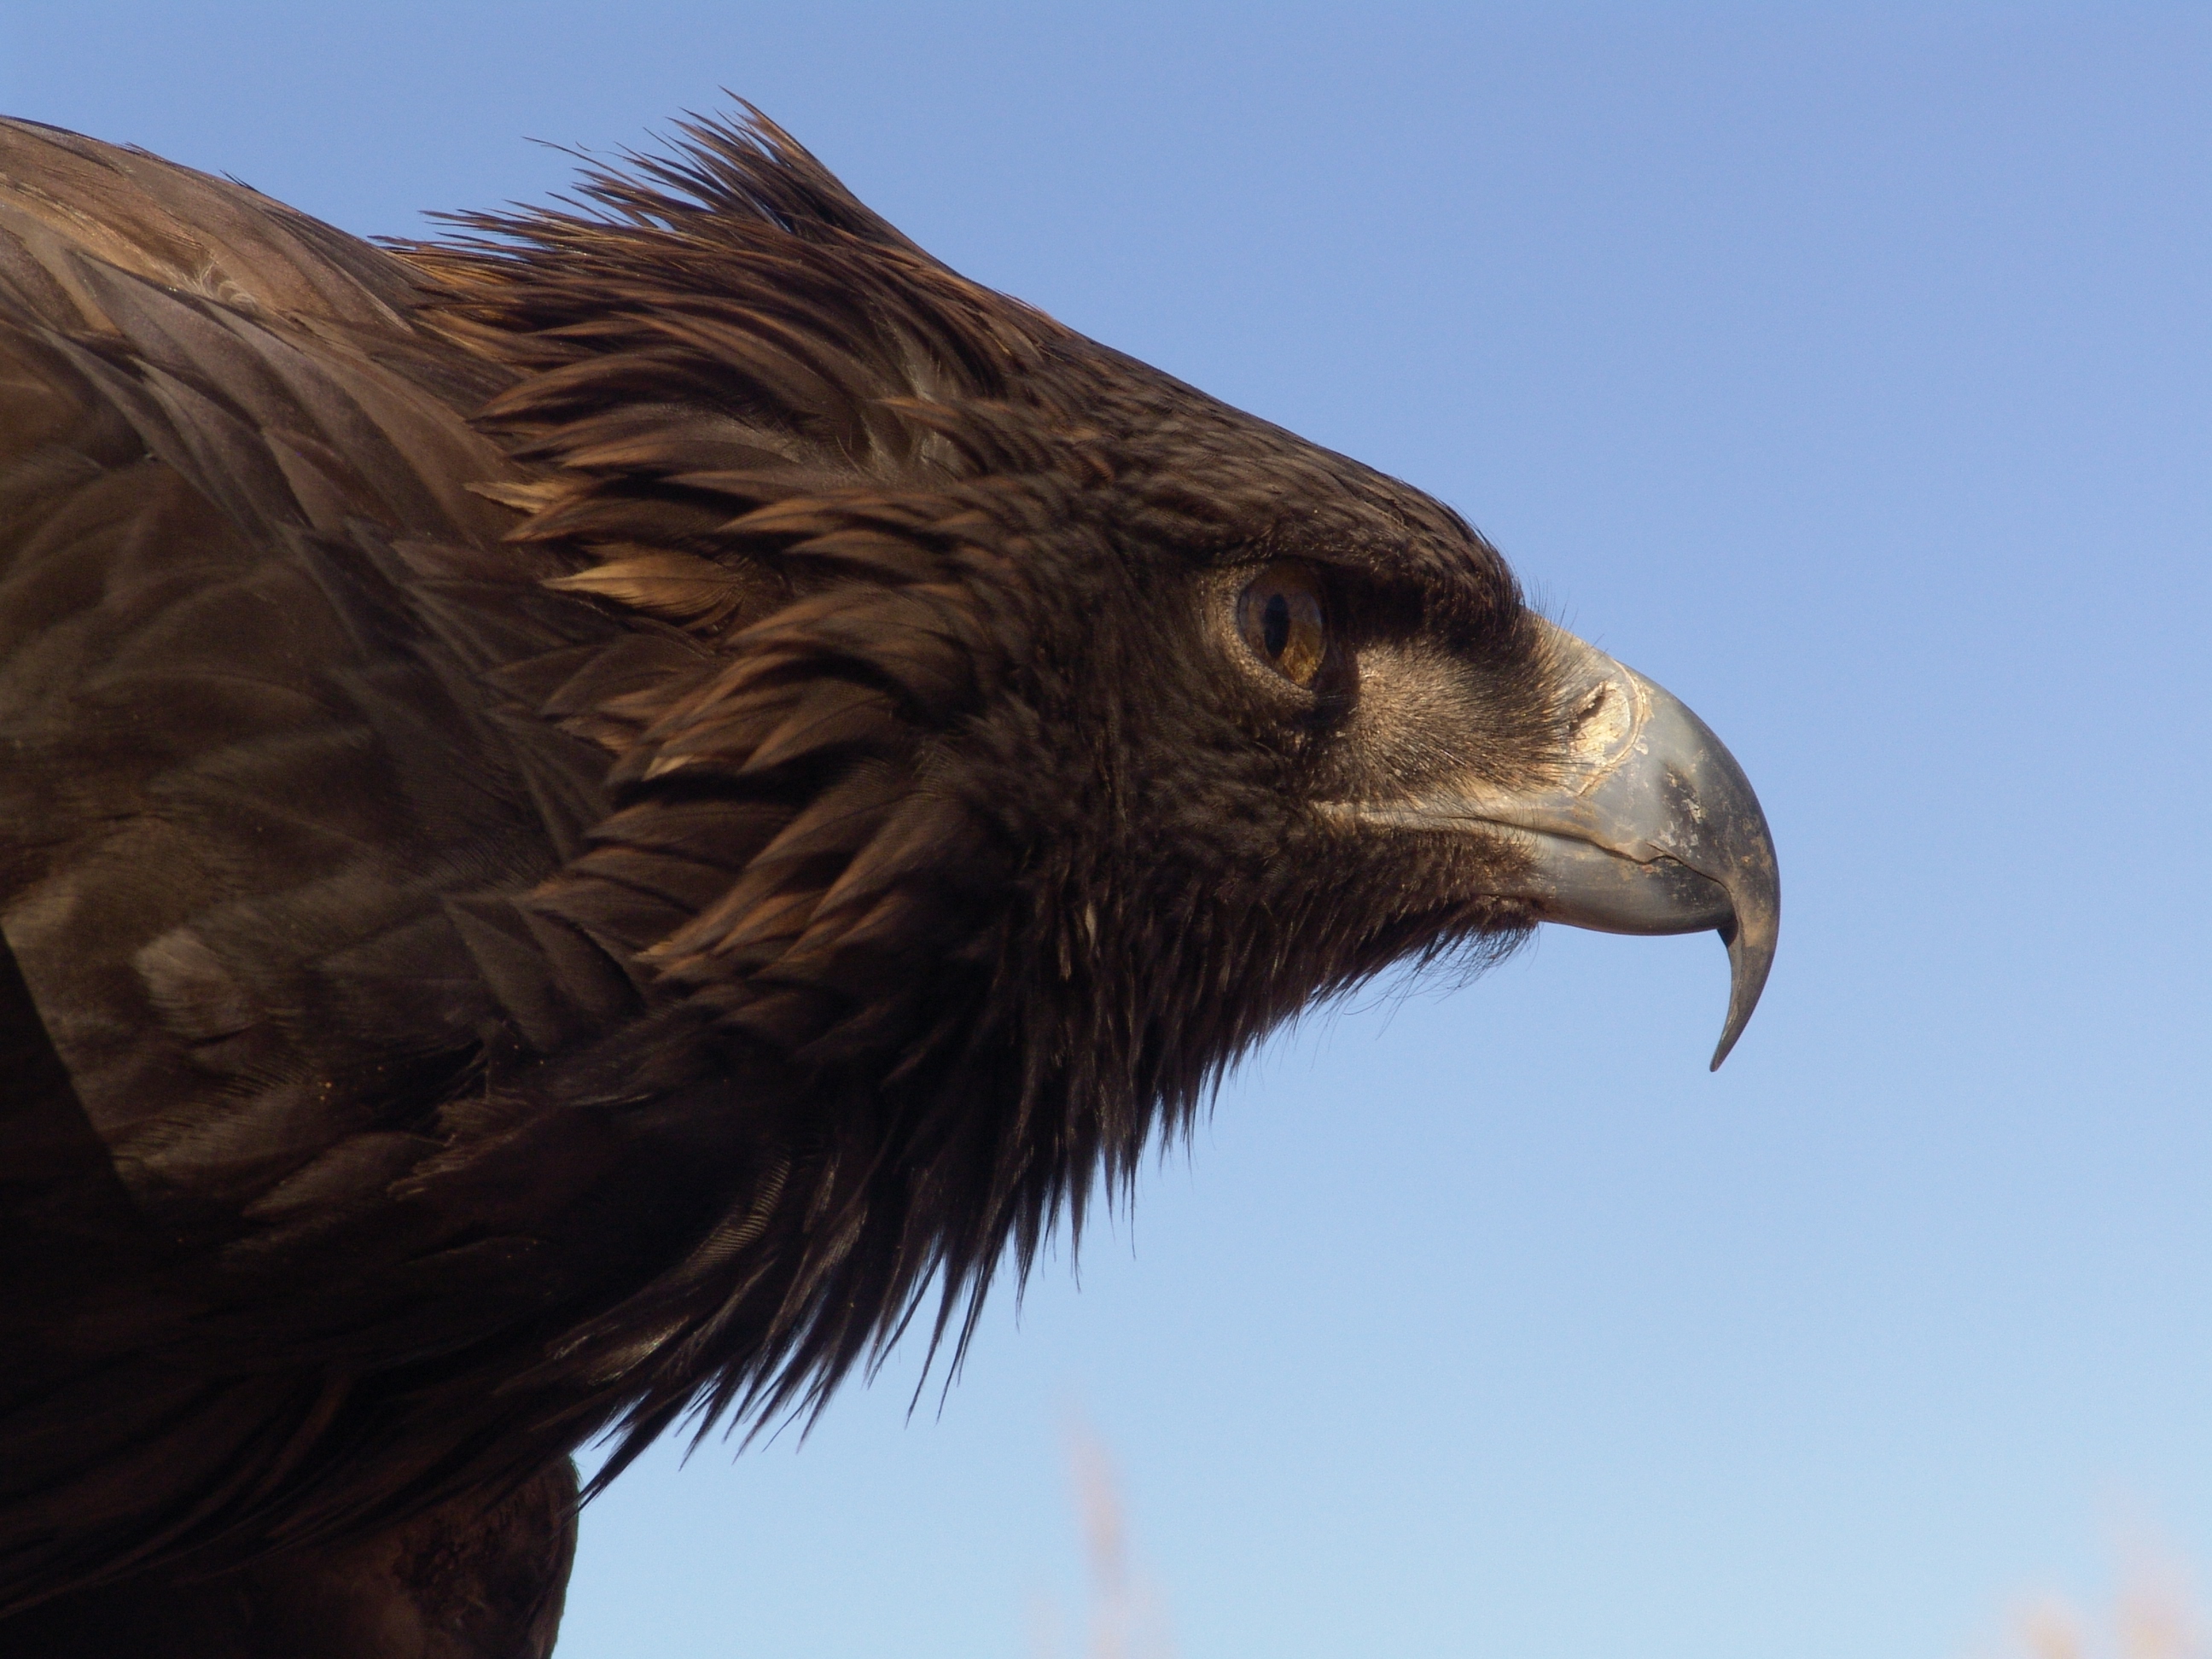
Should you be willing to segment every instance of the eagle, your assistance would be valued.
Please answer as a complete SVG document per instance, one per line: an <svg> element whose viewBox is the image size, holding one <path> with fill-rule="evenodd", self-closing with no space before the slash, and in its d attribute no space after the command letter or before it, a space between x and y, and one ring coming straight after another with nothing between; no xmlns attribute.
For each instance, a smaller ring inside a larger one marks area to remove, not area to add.
<svg viewBox="0 0 2212 1659"><path fill-rule="evenodd" d="M988 1288L1130 1182L1147 1149L1191 1124L1224 1069L1281 1021L1401 962L1490 961L1547 921L1633 934L1718 931L1732 966L1717 1066L1751 1017L1776 946L1779 883L1754 792L1717 738L1663 689L1539 616L1492 544L1430 495L1238 410L950 270L873 213L750 105L603 165L547 207L454 217L434 240L368 244L237 184L28 121L0 125L0 1654L500 1659L550 1652L574 1541L574 1448L605 1437L604 1485L665 1430L804 1415L912 1326L956 1354Z"/></svg>

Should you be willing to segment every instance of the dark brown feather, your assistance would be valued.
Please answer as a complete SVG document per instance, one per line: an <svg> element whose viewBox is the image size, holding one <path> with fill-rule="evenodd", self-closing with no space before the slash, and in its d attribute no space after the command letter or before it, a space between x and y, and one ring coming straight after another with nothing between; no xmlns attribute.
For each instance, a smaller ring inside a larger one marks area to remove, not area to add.
<svg viewBox="0 0 2212 1659"><path fill-rule="evenodd" d="M377 251L238 186L27 123L0 126L0 1039L19 1081L0 1119L9 1297L0 1326L0 1609L215 1575L281 1601L280 1563L352 1561L458 1506L507 1501L595 1432L620 1431L606 1479L677 1419L811 1408L934 1299L936 1339L963 1343L984 1291L1194 1112L1212 1078L1273 1024L1405 955L1516 937L1526 909L1486 897L1480 850L1343 843L1300 805L1344 764L1330 703L1290 719L1221 665L1201 618L1218 569L1287 556L1328 567L1376 624L1479 659L1501 710L1495 765L1509 772L1542 736L1519 596L1493 551L1428 498L1208 399L935 264L758 117L688 125L683 151L586 178L576 209L459 220L451 240Z"/></svg>

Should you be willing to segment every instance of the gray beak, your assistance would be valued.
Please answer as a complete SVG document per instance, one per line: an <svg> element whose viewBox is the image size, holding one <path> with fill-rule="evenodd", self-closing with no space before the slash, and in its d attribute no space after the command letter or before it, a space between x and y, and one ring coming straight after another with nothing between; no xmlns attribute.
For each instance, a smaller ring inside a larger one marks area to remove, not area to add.
<svg viewBox="0 0 2212 1659"><path fill-rule="evenodd" d="M1370 817L1409 824L1484 823L1519 842L1528 857L1524 885L1499 896L1528 900L1547 921L1622 934L1668 934L1716 929L1726 944L1732 969L1728 1016L1711 1065L1717 1070L1737 1042L1759 999L1776 950L1779 915L1778 871L1769 830L1749 781L1723 744L1689 708L1654 683L1571 635L1547 625L1547 647L1558 663L1567 742L1556 784L1534 792L1509 792L1470 778L1449 796L1366 812Z"/></svg>

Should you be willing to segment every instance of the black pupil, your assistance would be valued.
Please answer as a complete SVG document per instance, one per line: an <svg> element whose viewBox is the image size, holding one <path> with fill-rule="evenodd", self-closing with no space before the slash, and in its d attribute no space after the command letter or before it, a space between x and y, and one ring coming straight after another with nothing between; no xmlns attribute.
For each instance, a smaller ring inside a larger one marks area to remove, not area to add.
<svg viewBox="0 0 2212 1659"><path fill-rule="evenodd" d="M1268 596L1264 607L1261 629L1264 646L1270 659L1279 657L1287 644L1291 629L1290 607L1286 597L1279 592Z"/></svg>

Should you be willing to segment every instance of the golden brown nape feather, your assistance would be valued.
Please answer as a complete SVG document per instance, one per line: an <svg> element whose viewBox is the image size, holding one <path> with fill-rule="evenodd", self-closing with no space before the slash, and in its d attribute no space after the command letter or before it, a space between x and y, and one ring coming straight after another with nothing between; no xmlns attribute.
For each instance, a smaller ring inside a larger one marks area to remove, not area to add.
<svg viewBox="0 0 2212 1659"><path fill-rule="evenodd" d="M23 1292L1 1304L0 1610L70 1594L137 1596L149 1626L180 1583L354 1582L435 1601L394 1540L557 1486L571 1447L618 1429L609 1477L684 1413L763 1420L811 1406L896 1337L937 1287L936 1337L963 1342L984 1291L1194 1112L1212 1078L1275 1023L1397 960L1499 951L1563 903L1528 836L1485 820L1477 797L1545 802L1589 771L1628 682L1528 612L1497 553L1429 497L1219 404L931 261L761 118L689 125L678 154L589 175L567 208L459 221L453 240L379 252L241 189L67 135L0 122L0 617L1 1036L27 1090L1 1123L0 1265ZM541 1526L504 1559L566 1571L562 1537ZM1711 927L1714 884L1682 869L1688 926Z"/></svg>

